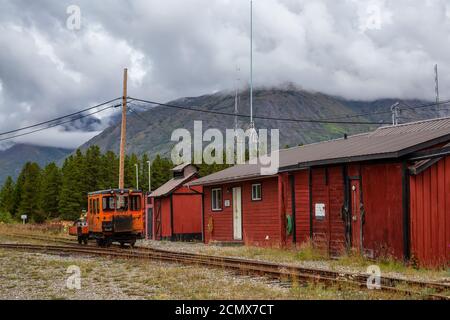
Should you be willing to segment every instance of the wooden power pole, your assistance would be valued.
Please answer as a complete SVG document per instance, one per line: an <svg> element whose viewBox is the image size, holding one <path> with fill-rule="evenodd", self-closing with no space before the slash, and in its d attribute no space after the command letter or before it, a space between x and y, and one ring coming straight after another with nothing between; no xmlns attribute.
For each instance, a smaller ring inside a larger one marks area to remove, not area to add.
<svg viewBox="0 0 450 320"><path fill-rule="evenodd" d="M120 145L119 180L119 189L124 189L124 164L125 156L126 134L126 127L127 105L127 70L125 67L124 71L123 84L123 93L122 112L121 135Z"/></svg>

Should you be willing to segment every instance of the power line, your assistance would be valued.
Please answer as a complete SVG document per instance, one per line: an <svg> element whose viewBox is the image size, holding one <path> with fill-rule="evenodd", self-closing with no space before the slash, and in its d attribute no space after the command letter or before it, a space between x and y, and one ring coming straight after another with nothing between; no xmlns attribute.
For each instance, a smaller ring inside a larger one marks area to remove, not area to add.
<svg viewBox="0 0 450 320"><path fill-rule="evenodd" d="M361 125L379 125L383 124L379 122L359 121L336 121L329 119L302 119L282 118L259 116L254 115L253 118L263 120L267 120L282 121L291 122L314 123L342 124L350 124ZM191 111L211 114L227 116L237 116L239 117L250 118L251 115L230 113L218 111L210 110L195 109L195 108L179 106L165 103L161 103L153 101L135 98L129 97L130 100L150 104L165 107L178 109Z"/></svg>
<svg viewBox="0 0 450 320"><path fill-rule="evenodd" d="M0 142L3 141L9 140L15 138L24 136L28 135L42 131L55 127L68 123L99 113L104 111L108 109L119 107L122 105L120 104L116 104L118 105L109 106L88 114L84 115L65 121L50 125L44 128L37 129L32 131L20 134L5 138L0 139Z"/></svg>
<svg viewBox="0 0 450 320"><path fill-rule="evenodd" d="M115 98L117 99L110 100L106 102L99 104L95 106L84 109L67 115L56 118L42 122L32 125L20 128L5 132L1 133L0 132L0 136L13 133L40 126L46 124L50 123L70 117L80 114L87 111L101 107L107 104L109 104L117 100L122 99L120 98Z"/></svg>
<svg viewBox="0 0 450 320"><path fill-rule="evenodd" d="M434 102L416 106L412 106L401 100L400 103L405 105L407 106L406 108L402 108L402 110L413 110L423 108L432 107L436 107L444 105L450 103L450 100L442 101L438 102L438 103ZM389 114L393 113L390 110L388 111L380 111L363 113L350 115L340 117L330 118L326 120L335 120L351 118L367 116L374 115Z"/></svg>

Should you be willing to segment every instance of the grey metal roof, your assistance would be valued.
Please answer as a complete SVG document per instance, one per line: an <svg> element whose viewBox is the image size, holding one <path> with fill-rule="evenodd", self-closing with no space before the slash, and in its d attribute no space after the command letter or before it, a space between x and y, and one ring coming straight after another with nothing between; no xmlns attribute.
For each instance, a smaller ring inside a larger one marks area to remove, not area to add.
<svg viewBox="0 0 450 320"><path fill-rule="evenodd" d="M171 169L171 171L175 172L179 172L183 171L186 167L191 166L193 166L198 169L197 166L194 165L190 163L183 163Z"/></svg>
<svg viewBox="0 0 450 320"><path fill-rule="evenodd" d="M88 195L92 195L107 194L121 194L121 193L125 194L134 193L139 193L143 191L141 190L133 189L129 188L131 189L112 189L100 190L92 192L89 192Z"/></svg>
<svg viewBox="0 0 450 320"><path fill-rule="evenodd" d="M154 191L148 196L151 197L160 197L165 196L169 194L173 191L180 186L181 186L191 179L192 177L196 175L196 172L194 172L189 175L185 177L179 178L173 178Z"/></svg>
<svg viewBox="0 0 450 320"><path fill-rule="evenodd" d="M426 147L430 145L450 140L450 118L441 118L391 126L380 127L374 131L350 136L347 139L343 138L296 147L279 151L280 165L280 171L307 168L312 166L343 163L368 160L397 158ZM262 177L260 173L260 164L243 164L237 165L194 181L189 185L204 185Z"/></svg>

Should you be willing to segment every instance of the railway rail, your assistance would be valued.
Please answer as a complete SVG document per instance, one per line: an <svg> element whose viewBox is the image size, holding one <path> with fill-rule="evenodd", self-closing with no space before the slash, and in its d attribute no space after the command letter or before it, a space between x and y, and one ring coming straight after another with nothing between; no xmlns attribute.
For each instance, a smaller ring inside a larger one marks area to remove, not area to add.
<svg viewBox="0 0 450 320"><path fill-rule="evenodd" d="M0 248L51 252L55 253L62 252L77 254L81 254L152 260L183 264L187 264L231 270L239 274L264 276L284 281L303 283L323 283L328 285L349 286L367 288L367 280L370 275L361 273L339 272L327 270L288 265L237 258L216 256L172 251L145 247L123 248L116 246L108 248L100 248L92 246L81 246L67 238L12 234L8 236L13 237L60 243L65 245L52 246L48 245L16 244L0 244ZM421 297L425 299L444 300L450 300L450 285L445 283L418 281L382 276L380 280L380 289L389 292Z"/></svg>

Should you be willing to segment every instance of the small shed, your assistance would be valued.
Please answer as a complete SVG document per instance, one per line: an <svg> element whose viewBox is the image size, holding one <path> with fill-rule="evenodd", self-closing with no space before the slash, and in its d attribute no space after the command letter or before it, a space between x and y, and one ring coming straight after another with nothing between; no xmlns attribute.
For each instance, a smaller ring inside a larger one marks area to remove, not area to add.
<svg viewBox="0 0 450 320"><path fill-rule="evenodd" d="M184 184L191 182L198 178L198 169L195 165L189 164L182 164L172 169L173 178L149 195L149 201L152 205L151 217L147 218L153 223L150 227L152 231L151 238L155 240L188 241L202 239L202 221L201 217L202 205L202 186L197 186L189 187Z"/></svg>

